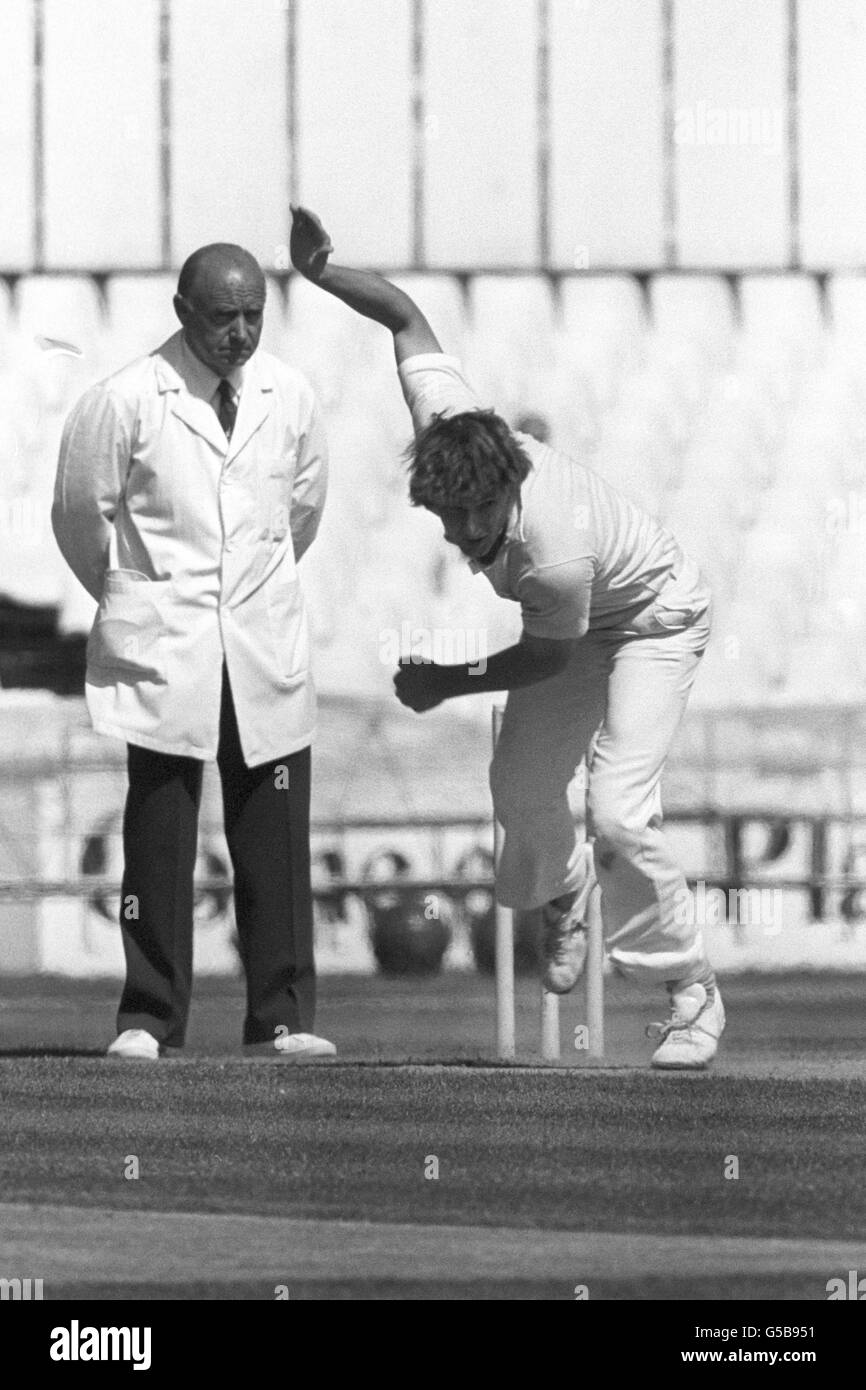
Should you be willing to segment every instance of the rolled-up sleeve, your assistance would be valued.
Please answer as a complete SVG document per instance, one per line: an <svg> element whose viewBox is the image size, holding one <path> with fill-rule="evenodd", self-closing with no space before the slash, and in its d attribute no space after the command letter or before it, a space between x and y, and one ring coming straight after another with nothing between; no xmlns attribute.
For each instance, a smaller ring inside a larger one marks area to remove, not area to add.
<svg viewBox="0 0 866 1390"><path fill-rule="evenodd" d="M313 399L309 406L307 421L299 441L291 503L290 523L295 560L300 560L315 538L318 531L326 499L328 479L328 455L324 424L317 404Z"/></svg>
<svg viewBox="0 0 866 1390"><path fill-rule="evenodd" d="M463 373L459 359L445 354L427 353L406 358L397 366L404 397L411 413L415 434L420 433L437 414L451 415L480 410L484 407Z"/></svg>
<svg viewBox="0 0 866 1390"><path fill-rule="evenodd" d="M101 384L88 390L68 417L62 435L51 516L53 532L60 550L69 566L88 593L97 601L101 598L114 520L128 470L130 454L130 428L120 402Z"/></svg>

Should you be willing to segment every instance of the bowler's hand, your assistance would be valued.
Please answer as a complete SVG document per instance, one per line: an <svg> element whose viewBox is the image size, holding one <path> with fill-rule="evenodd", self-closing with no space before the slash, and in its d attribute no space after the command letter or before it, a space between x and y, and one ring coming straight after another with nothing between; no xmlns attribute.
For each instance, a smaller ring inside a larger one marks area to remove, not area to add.
<svg viewBox="0 0 866 1390"><path fill-rule="evenodd" d="M314 281L320 277L326 266L329 255L333 252L333 245L318 216L304 207L291 205L292 225L290 240L290 255L294 267L307 278Z"/></svg>
<svg viewBox="0 0 866 1390"><path fill-rule="evenodd" d="M401 665L394 677L395 692L400 702L417 713L422 713L437 706L446 699L448 693L444 683L442 669L431 663L415 664L407 663Z"/></svg>

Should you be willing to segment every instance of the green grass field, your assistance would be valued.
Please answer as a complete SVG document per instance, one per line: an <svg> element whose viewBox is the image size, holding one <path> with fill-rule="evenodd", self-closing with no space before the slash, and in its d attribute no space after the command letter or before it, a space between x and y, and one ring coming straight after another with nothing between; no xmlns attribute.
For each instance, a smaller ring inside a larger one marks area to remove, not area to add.
<svg viewBox="0 0 866 1390"><path fill-rule="evenodd" d="M866 1018L859 978L736 979L724 989L730 1022L724 1052L710 1073L677 1075L648 1071L643 1026L658 1011L631 986L609 982L606 1017L608 1053L604 1067L589 1068L568 1044L580 1007L563 1009L563 1061L550 1067L531 1065L538 986L521 981L518 1018L525 1065L491 1065L492 991L489 981L454 973L419 983L338 977L322 980L318 1028L339 1044L339 1061L300 1065L247 1062L237 1056L243 997L237 981L199 981L187 1051L155 1066L106 1062L98 1053L112 1035L116 984L8 979L0 987L2 1095L0 1274L44 1277L46 1298L271 1298L282 1283L294 1298L572 1299L577 1285L602 1299L825 1299L827 1279L866 1264L866 1188L863 1183Z"/></svg>

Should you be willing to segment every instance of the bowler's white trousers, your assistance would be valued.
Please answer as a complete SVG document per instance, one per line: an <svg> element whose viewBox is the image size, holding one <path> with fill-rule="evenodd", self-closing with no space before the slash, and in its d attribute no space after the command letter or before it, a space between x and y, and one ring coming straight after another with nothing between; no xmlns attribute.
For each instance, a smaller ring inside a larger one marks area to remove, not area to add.
<svg viewBox="0 0 866 1390"><path fill-rule="evenodd" d="M709 613L688 626L669 630L654 619L643 637L592 631L581 639L567 668L555 678L510 692L490 772L495 815L505 831L495 893L500 904L519 910L534 908L573 890L586 894L596 875L600 886L604 942L609 956L623 974L649 981L694 981L707 965L701 933L682 909L688 887L662 831L660 779L709 635ZM588 764L586 833L591 845L578 838L566 792L584 755Z"/></svg>

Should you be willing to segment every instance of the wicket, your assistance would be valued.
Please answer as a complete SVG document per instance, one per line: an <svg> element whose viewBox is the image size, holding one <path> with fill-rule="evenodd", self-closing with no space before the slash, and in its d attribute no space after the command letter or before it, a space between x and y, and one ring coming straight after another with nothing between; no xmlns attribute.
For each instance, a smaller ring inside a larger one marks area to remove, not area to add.
<svg viewBox="0 0 866 1390"><path fill-rule="evenodd" d="M495 961L496 1049L499 1059L512 1060L516 1055L516 1032L513 911L495 903ZM602 1062L604 1056L603 968L604 953L599 901L600 892L597 885L590 896L587 915L587 958L583 977L586 1024L588 1037L587 1058L594 1062ZM560 1060L560 996L548 992L542 986L540 1004L541 1057L546 1061ZM492 744L495 751L503 714L502 707L494 707L492 719ZM502 830L494 816L494 861L498 870L502 842Z"/></svg>

